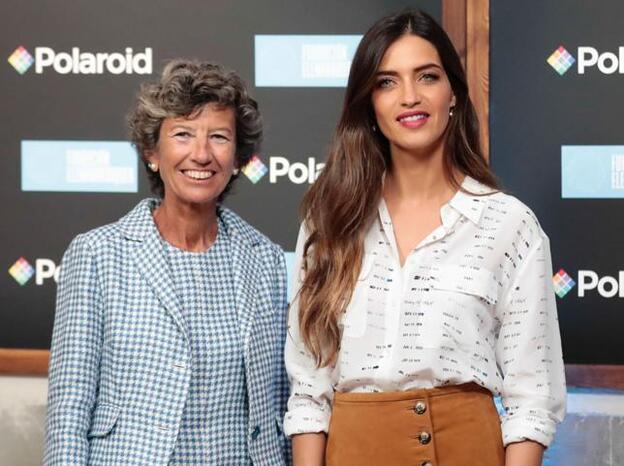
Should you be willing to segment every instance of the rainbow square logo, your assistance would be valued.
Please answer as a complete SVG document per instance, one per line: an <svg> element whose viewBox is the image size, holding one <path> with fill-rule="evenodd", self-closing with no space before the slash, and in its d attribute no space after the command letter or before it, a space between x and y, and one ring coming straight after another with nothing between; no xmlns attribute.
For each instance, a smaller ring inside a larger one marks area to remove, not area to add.
<svg viewBox="0 0 624 466"><path fill-rule="evenodd" d="M34 58L32 56L23 46L19 46L19 47L15 49L13 53L8 57L8 61L18 73L23 75L31 66L34 62Z"/></svg>
<svg viewBox="0 0 624 466"><path fill-rule="evenodd" d="M26 259L21 256L8 270L9 274L15 279L17 283L23 286L32 277L34 273L34 269Z"/></svg>
<svg viewBox="0 0 624 466"><path fill-rule="evenodd" d="M268 173L268 169L262 161L258 155L253 155L249 162L241 170L247 177L252 183L256 184L262 177Z"/></svg>
<svg viewBox="0 0 624 466"><path fill-rule="evenodd" d="M548 57L547 62L561 75L565 74L569 69L576 61L572 55L562 46L558 46L560 47L557 49Z"/></svg>
<svg viewBox="0 0 624 466"><path fill-rule="evenodd" d="M568 275L564 269L560 269L553 277L553 284L555 293L560 299L567 295L570 290L576 285L576 282Z"/></svg>

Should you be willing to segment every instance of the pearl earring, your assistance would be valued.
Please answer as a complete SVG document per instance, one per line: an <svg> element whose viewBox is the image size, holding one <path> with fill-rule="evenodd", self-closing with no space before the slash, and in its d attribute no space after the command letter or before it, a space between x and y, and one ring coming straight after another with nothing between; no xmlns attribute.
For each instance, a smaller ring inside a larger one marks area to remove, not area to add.
<svg viewBox="0 0 624 466"><path fill-rule="evenodd" d="M153 172L157 172L158 170L158 166L157 164L153 162L149 162L148 165L149 169L153 171Z"/></svg>

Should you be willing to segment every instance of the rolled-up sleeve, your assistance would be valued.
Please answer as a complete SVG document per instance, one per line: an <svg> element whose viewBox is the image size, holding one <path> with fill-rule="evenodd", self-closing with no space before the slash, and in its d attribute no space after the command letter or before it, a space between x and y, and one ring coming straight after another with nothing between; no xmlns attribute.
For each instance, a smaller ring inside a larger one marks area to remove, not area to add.
<svg viewBox="0 0 624 466"><path fill-rule="evenodd" d="M286 368L291 386L284 426L285 433L289 436L305 433L327 432L331 413L331 404L333 396L333 389L331 379L331 367L317 368L314 358L304 345L299 330L299 319L298 292L301 285L303 248L307 236L302 225L299 232L295 256L295 265L293 271L294 297L290 307L288 321L288 332L285 347L285 358Z"/></svg>
<svg viewBox="0 0 624 466"><path fill-rule="evenodd" d="M548 237L541 231L539 237L534 241L512 280L502 300L499 315L501 326L496 351L497 361L503 375L502 401L505 411L502 420L503 441L505 445L526 440L532 440L548 447L553 439L557 423L562 421L565 413L566 389L560 337L555 297L552 285L552 267Z"/></svg>

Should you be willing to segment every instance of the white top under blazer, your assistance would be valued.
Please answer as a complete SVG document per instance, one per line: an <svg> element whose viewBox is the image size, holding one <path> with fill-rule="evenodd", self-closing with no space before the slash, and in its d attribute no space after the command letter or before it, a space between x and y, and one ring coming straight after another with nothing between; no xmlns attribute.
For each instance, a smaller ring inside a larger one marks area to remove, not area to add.
<svg viewBox="0 0 624 466"><path fill-rule="evenodd" d="M361 271L350 302L340 318L342 333L339 355L334 366L318 369L302 341L298 327L298 297L294 298L289 315L289 331L285 351L286 367L292 384L285 421L285 431L288 435L328 431L334 392L383 392L435 387L474 382L501 396L505 411L501 419L504 444L530 439L547 446L552 442L557 422L562 421L565 411L566 389L552 275L549 241L530 209L514 197L495 191L467 176L460 189L440 211L442 224L412 250L401 268L391 219L384 201L380 202L378 218L367 232ZM306 233L302 226L297 243L294 284L297 293L302 277L301 260Z"/></svg>

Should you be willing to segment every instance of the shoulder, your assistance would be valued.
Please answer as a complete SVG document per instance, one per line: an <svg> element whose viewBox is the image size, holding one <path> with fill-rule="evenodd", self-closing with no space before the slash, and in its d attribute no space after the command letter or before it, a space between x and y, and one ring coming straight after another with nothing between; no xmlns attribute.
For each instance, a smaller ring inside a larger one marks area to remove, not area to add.
<svg viewBox="0 0 624 466"><path fill-rule="evenodd" d="M233 211L225 207L219 207L219 214L234 242L238 240L249 242L253 246L257 248L264 254L276 256L282 256L283 252L282 248L271 240L264 234L250 224Z"/></svg>
<svg viewBox="0 0 624 466"><path fill-rule="evenodd" d="M536 240L538 239L547 240L547 236L542 228L536 215L530 207L513 195L500 191L491 194L483 196L484 204L484 210L482 216L482 223L486 224L495 223L499 232L512 237Z"/></svg>
<svg viewBox="0 0 624 466"><path fill-rule="evenodd" d="M503 244L522 242L535 243L539 239L548 239L532 209L516 197L506 192L489 187L470 177L466 177L462 185L462 189L455 198L451 200L451 204L469 218L486 237L495 237Z"/></svg>
<svg viewBox="0 0 624 466"><path fill-rule="evenodd" d="M151 219L151 204L158 201L155 199L144 199L137 204L126 214L116 221L95 228L77 235L71 242L67 252L76 251L89 252L95 255L105 252L111 245L119 242L119 240L125 237L139 237L147 231L150 225Z"/></svg>

